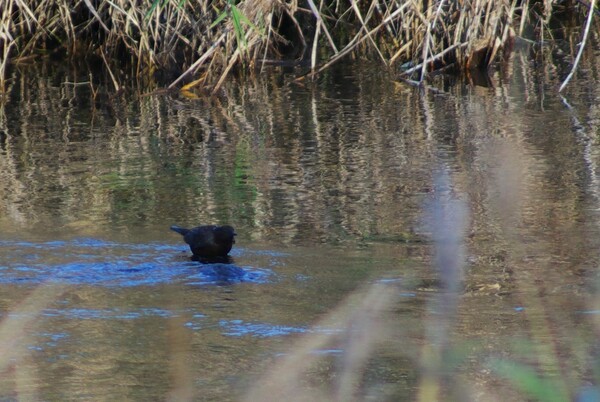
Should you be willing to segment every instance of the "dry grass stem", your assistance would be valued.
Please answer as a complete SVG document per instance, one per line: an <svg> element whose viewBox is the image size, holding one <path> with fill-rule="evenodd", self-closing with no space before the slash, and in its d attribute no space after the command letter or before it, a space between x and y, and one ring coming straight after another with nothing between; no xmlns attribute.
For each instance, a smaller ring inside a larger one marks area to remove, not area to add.
<svg viewBox="0 0 600 402"><path fill-rule="evenodd" d="M397 297L398 289L394 286L383 284L375 284L365 291L356 292L325 318L315 325L315 330L300 340L285 357L274 363L265 376L256 382L257 386L244 397L246 401L278 400L297 401L336 400L345 401L360 400L357 387L367 361L375 346L389 335L386 329L386 314ZM340 365L341 369L336 382L321 388L303 386L299 380L324 356L314 351L340 347L344 350ZM327 331L318 328L328 328L332 322L336 323L336 329Z"/></svg>
<svg viewBox="0 0 600 402"><path fill-rule="evenodd" d="M10 314L4 316L0 324L0 372L5 372L18 358L22 354L27 352L24 344L28 338L26 335L32 332L28 329L39 319L39 316L43 309L56 300L65 290L64 286L52 285L43 285L34 290L24 301L10 310Z"/></svg>

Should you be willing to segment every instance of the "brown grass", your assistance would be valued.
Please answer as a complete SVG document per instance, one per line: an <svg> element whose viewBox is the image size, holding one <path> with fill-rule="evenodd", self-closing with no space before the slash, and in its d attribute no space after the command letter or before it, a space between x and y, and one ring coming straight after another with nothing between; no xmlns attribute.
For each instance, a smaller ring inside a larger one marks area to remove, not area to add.
<svg viewBox="0 0 600 402"><path fill-rule="evenodd" d="M338 61L350 57L367 57L376 59L386 66L401 65L404 77L421 81L432 71L452 68L457 70L488 66L505 50L509 49L517 25L520 33L526 24L546 23L551 15L553 1L540 2L475 0L456 2L441 0L430 2L419 0L392 2L333 2L258 0L245 0L238 2L114 0L110 2L102 0L77 2L46 0L21 1L9 0L0 9L0 87L5 88L6 70L9 62L17 63L27 58L55 56L82 59L91 64L103 63L116 91L133 77L142 85L157 80L173 88L186 83L188 89L198 87L215 93L232 70L251 71L279 61L300 63L306 67L301 73L313 76ZM529 7L536 7L536 13L529 13ZM538 21L529 21L533 14Z"/></svg>

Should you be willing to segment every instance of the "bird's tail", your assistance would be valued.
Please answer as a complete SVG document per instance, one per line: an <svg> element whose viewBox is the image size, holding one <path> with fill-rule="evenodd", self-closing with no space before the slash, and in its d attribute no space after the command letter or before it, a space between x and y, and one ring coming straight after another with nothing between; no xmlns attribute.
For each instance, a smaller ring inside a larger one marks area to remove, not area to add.
<svg viewBox="0 0 600 402"><path fill-rule="evenodd" d="M173 225L169 228L172 230L184 236L189 232L189 229L184 228L174 225Z"/></svg>

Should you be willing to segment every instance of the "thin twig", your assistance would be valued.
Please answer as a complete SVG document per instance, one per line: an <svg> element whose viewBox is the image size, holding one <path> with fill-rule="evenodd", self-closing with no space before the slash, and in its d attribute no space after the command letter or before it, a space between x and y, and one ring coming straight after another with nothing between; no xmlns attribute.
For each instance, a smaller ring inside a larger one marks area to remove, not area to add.
<svg viewBox="0 0 600 402"><path fill-rule="evenodd" d="M94 17L100 24L106 32L110 32L109 28L105 25L100 16L97 12L93 5L91 4L90 0L84 0L84 2Z"/></svg>
<svg viewBox="0 0 600 402"><path fill-rule="evenodd" d="M428 27L424 44L423 53L423 60L426 60L429 52L431 37L431 32L437 23L438 18L441 12L442 7L444 3L444 0L442 0L439 4L437 9L436 14L434 19ZM424 79L426 71L426 67L427 63L422 63L421 75L419 80L421 83Z"/></svg>
<svg viewBox="0 0 600 402"><path fill-rule="evenodd" d="M233 67L236 63L239 58L241 53L240 48L237 48L231 57L229 62L228 64L217 83L212 90L211 94L213 95L216 94L219 89L220 88L229 72Z"/></svg>
<svg viewBox="0 0 600 402"><path fill-rule="evenodd" d="M356 1L352 1L352 7L354 10L361 24L361 30L368 32L368 28L366 22L363 18L361 14ZM385 58L381 52L378 46L374 40L370 35L369 39L382 61L386 64L388 64L387 60ZM371 17L367 16L367 23L370 18Z"/></svg>
<svg viewBox="0 0 600 402"><path fill-rule="evenodd" d="M308 3L314 15L317 20L317 23L322 27L330 45L337 55L338 51L332 38L326 27L316 6L313 1L314 0L308 0Z"/></svg>
<svg viewBox="0 0 600 402"><path fill-rule="evenodd" d="M321 29L322 24L317 24L315 31L312 47L311 52L311 71L314 72L315 70L316 65L317 61L317 55L319 40ZM321 4L322 6L322 1Z"/></svg>
<svg viewBox="0 0 600 402"><path fill-rule="evenodd" d="M402 71L402 75L409 75L418 70L422 68L423 64L426 64L434 61L442 57L448 53L448 52L452 51L457 48L460 47L460 48L468 46L468 42L464 42L466 43L455 44L449 47L443 51L429 58L423 62L403 72Z"/></svg>
<svg viewBox="0 0 600 402"><path fill-rule="evenodd" d="M170 89L176 85L182 80L189 74L197 69L201 65L205 62L207 58L209 58L216 49L219 44L226 38L227 30L213 43L210 49L209 49L195 62L182 74L174 81L167 87Z"/></svg>
<svg viewBox="0 0 600 402"><path fill-rule="evenodd" d="M592 0L591 2L583 38L580 44L579 50L574 63L570 72L560 87L558 92L561 92L566 86L572 77L578 65L584 49L586 43L594 13L595 5L595 0Z"/></svg>
<svg viewBox="0 0 600 402"><path fill-rule="evenodd" d="M120 86L117 81L117 80L112 71L109 64L108 63L103 50L100 51L103 60L106 66L108 72L112 80L116 91L119 92L120 90Z"/></svg>

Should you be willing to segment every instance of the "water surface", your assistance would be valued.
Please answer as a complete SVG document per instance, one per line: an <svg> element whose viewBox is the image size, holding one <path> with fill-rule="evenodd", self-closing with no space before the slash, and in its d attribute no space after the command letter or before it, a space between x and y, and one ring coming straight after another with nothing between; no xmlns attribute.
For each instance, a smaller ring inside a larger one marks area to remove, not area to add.
<svg viewBox="0 0 600 402"><path fill-rule="evenodd" d="M32 321L14 336L20 340L0 380L1 397L38 399L233 400L261 391L262 379L272 368L287 367L283 376L297 379L309 396L385 400L413 400L422 379L420 347L436 339L437 329L463 360L444 370L483 394L523 396L488 366L490 359L524 360L552 379L569 377L573 385L596 381L591 373L597 269L598 257L598 146L595 111L584 91L571 90L569 109L555 93L553 80L536 80L532 68L514 58L509 73L493 75L496 87L484 88L454 81L441 92L420 91L403 85L376 66L343 66L325 73L316 82L299 84L276 71L257 82L232 83L218 97L193 99L160 95L92 99L86 86L69 86L77 77L16 72L0 122L0 311L4 322ZM238 232L231 263L237 273L230 278L216 277L214 269L189 260L189 251L178 235L168 230L170 224L228 223ZM381 285L393 295L381 306L364 312L368 289ZM427 220L426 215L453 205L459 201L466 211L458 220ZM30 309L20 310L34 290L44 286L62 289ZM311 367L287 366L307 338L316 340L306 351ZM435 249L435 233L454 233L457 247ZM462 271L447 271L438 250L455 256ZM461 289L444 308L443 290L453 279ZM370 351L368 357L349 359L357 343ZM515 339L528 345L525 358ZM342 379L353 378L350 395Z"/></svg>

